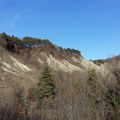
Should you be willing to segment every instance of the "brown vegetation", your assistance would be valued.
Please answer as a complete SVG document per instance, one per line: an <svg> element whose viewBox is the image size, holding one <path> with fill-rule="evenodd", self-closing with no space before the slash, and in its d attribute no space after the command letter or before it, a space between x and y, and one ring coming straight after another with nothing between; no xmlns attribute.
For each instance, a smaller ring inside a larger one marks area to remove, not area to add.
<svg viewBox="0 0 120 120"><path fill-rule="evenodd" d="M107 70L106 74L102 74L96 70L92 69L87 70L82 68L82 71L76 72L75 71L70 73L61 71L56 71L52 69L50 70L51 75L47 73L47 80L50 75L52 79L53 77L54 83L49 81L49 84L38 78L42 76L40 74L45 65L38 65L34 58L39 56L39 53L44 52L49 55L50 53L55 57L60 58L69 59L70 62L70 56L80 57L80 55L67 52L55 46L50 44L49 46L43 46L39 48L20 48L14 44L13 51L6 51L6 41L0 43L0 60L4 61L7 57L6 52L13 55L16 55L17 58L22 57L22 60L28 64L32 65L33 63L37 67L36 71L28 73L20 72L18 74L19 76L12 75L0 69L0 116L0 120L119 120L120 118L120 73L119 56L111 59L94 61L95 63L100 65L104 63ZM45 94L42 98L42 103L44 104L38 106L38 87L40 88L39 93L41 99L41 90ZM54 98L51 99L51 93L50 89L52 89L54 94ZM1 61L0 63L0 68L2 67ZM45 92L49 92L49 95ZM39 84L39 86L36 85ZM51 87L52 84L52 88Z"/></svg>
<svg viewBox="0 0 120 120"><path fill-rule="evenodd" d="M102 76L94 70L85 71L81 73L79 72L71 73L73 74L68 73L60 72L62 71L57 72L53 71L52 73L54 77L55 81L56 91L56 96L54 100L52 100L52 105L46 104L45 107L43 105L41 108L37 107L36 90L36 88L31 88L28 95L25 95L23 89L16 87L14 89L15 93L10 97L13 98L13 102L5 101L8 100L1 95L0 100L0 120L53 120L119 120L120 116L120 93L119 95L120 87L119 83L120 75L120 70L114 63L114 67L110 67L110 71L109 72L106 76Z"/></svg>

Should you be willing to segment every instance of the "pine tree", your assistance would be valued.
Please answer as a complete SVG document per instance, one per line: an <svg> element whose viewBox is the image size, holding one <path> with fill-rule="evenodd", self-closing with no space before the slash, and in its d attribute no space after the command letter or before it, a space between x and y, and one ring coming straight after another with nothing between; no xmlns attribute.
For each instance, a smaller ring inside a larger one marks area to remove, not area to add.
<svg viewBox="0 0 120 120"><path fill-rule="evenodd" d="M39 80L38 85L38 92L37 90L38 94L38 103L41 104L43 103L43 99L44 99L47 98L45 99L50 98L54 98L55 96L55 88L54 81L51 74L50 75L50 70L48 66L46 66L43 71Z"/></svg>

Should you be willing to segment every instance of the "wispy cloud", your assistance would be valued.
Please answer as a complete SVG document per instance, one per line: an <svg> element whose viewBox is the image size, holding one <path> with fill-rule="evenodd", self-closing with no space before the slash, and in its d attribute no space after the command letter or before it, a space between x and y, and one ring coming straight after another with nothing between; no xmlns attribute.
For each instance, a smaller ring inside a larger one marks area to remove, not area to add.
<svg viewBox="0 0 120 120"><path fill-rule="evenodd" d="M9 24L10 27L14 27L19 19L21 15L20 14L16 14L11 20Z"/></svg>

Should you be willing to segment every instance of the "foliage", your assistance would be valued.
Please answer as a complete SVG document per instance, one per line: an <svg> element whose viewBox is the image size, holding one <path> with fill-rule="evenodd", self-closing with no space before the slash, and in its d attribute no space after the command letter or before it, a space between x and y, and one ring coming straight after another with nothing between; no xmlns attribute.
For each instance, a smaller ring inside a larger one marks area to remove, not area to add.
<svg viewBox="0 0 120 120"><path fill-rule="evenodd" d="M45 39L34 38L30 37L24 37L23 40L26 44L34 44L32 45L37 44L52 44L49 40Z"/></svg>
<svg viewBox="0 0 120 120"><path fill-rule="evenodd" d="M106 110L107 112L106 113L106 117L113 120L119 120L120 116L120 97L119 90L116 88L111 88L113 87L109 88L108 89L105 95Z"/></svg>
<svg viewBox="0 0 120 120"><path fill-rule="evenodd" d="M12 35L12 36L7 35L6 33L2 33L1 35L0 33L0 38L4 38L2 39L6 40L7 43L10 44L18 45L20 47L34 47L35 44L38 48L41 44L44 45L42 44L47 45L49 44L50 46L52 44L49 40L45 39L41 39L29 37L25 37L22 39L19 38Z"/></svg>
<svg viewBox="0 0 120 120"><path fill-rule="evenodd" d="M65 52L75 54L79 54L80 56L81 52L79 50L68 48L64 49L66 48L59 47L59 49Z"/></svg>
<svg viewBox="0 0 120 120"><path fill-rule="evenodd" d="M7 33L4 33L0 34L0 40L1 38L7 42L7 48L10 49L14 47L14 45L18 46L20 48L35 48L45 46L53 46L53 44L47 39L34 38L30 37L25 37L22 39L19 38L12 35L12 36L5 34ZM69 54L76 54L80 55L81 54L79 50L71 49L69 48L65 49L61 47L58 47L60 51L61 52L65 52Z"/></svg>
<svg viewBox="0 0 120 120"><path fill-rule="evenodd" d="M43 99L45 98L54 97L55 95L55 87L53 79L51 73L50 75L50 70L48 66L46 66L43 71L39 80L38 87L38 92L37 90L38 94L38 100L39 104L41 104Z"/></svg>
<svg viewBox="0 0 120 120"><path fill-rule="evenodd" d="M118 65L116 67L116 63L114 63L114 66L111 66L111 70L114 75L114 79L116 80L116 84L115 85L109 84L107 88L107 91L105 93L105 98L106 108L107 110L105 111L108 111L106 115L109 119L115 120L119 120L120 118L120 81L119 83L120 79L120 69Z"/></svg>
<svg viewBox="0 0 120 120"><path fill-rule="evenodd" d="M88 70L88 77L87 81L88 87L88 97L87 95L88 99L88 103L89 101L88 107L89 111L91 114L91 119L96 120L98 116L96 116L96 111L102 112L100 111L102 110L98 110L101 108L103 101L103 97L101 97L102 92L102 88L99 82L98 83L98 79L96 69L92 69Z"/></svg>
<svg viewBox="0 0 120 120"><path fill-rule="evenodd" d="M90 69L88 72L88 83L91 87L96 88L97 80L96 82L97 78L96 69Z"/></svg>
<svg viewBox="0 0 120 120"><path fill-rule="evenodd" d="M63 49L67 52L73 53L80 54L80 51L78 50L67 48L68 49Z"/></svg>
<svg viewBox="0 0 120 120"><path fill-rule="evenodd" d="M81 72L67 73L59 71L53 72L55 80L55 87L54 84L54 79L53 81L52 76L50 73L50 69L45 70L46 68L43 71L39 80L38 87L38 99L40 107L35 108L37 104L36 102L36 98L29 99L29 97L26 99L25 95L18 92L16 101L17 102L16 106L11 108L10 106L8 109L8 105L4 103L6 101L7 99L2 100L2 103L0 100L0 117L2 116L1 120L5 119L6 120L17 120L15 119L24 120L28 120L28 118L31 120L40 120L38 119L45 120L119 120L120 118L120 92L119 83L113 85L113 81L116 79L120 80L120 78L118 70L113 72L111 73L110 72L108 76L103 76L94 69L90 69L90 70L85 72ZM51 102L50 101L52 97L51 96L56 99L52 99L53 103L50 107L45 105L46 106L43 106L47 99L47 102ZM58 94L55 96L54 90L54 87L57 88ZM110 75L115 72L114 77L111 78ZM30 92L30 93L34 91L33 88ZM15 102L11 102L11 104L14 104ZM52 88L51 90L51 83L53 87ZM4 93L0 96L3 97ZM7 105L3 108L4 104ZM33 96L33 94L30 95ZM49 80L49 85L48 83ZM17 86L16 87L18 90ZM27 99L27 104L26 102ZM8 117L7 119L5 118Z"/></svg>

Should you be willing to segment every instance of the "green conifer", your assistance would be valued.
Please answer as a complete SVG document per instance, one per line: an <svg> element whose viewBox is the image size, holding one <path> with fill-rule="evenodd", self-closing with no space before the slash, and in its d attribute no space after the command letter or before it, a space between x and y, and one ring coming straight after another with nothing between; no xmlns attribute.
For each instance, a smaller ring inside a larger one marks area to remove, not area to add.
<svg viewBox="0 0 120 120"><path fill-rule="evenodd" d="M43 99L48 98L54 98L55 94L55 88L54 81L51 74L50 75L50 70L48 66L46 66L43 71L39 80L38 85L38 100L39 104L42 104L43 100Z"/></svg>

